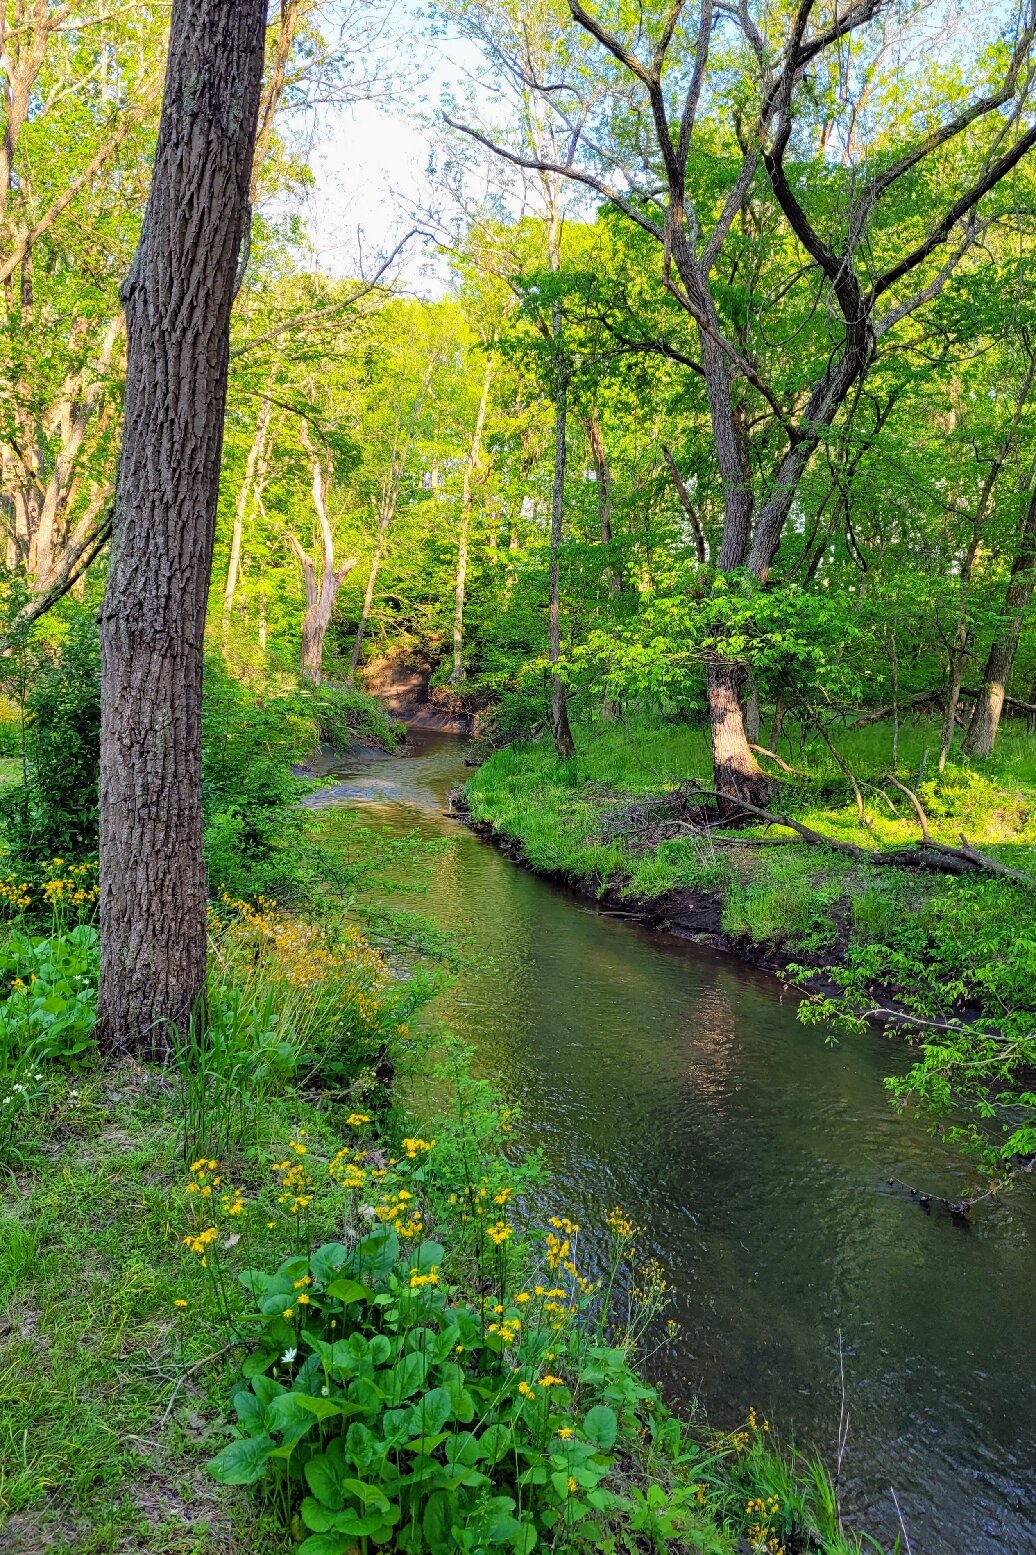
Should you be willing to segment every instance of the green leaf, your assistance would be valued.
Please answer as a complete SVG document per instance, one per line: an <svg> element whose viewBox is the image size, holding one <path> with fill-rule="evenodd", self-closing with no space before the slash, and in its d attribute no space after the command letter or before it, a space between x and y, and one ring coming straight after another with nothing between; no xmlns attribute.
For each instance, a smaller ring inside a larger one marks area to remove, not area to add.
<svg viewBox="0 0 1036 1555"><path fill-rule="evenodd" d="M345 1264L349 1257L349 1249L339 1242L331 1242L323 1245L312 1254L308 1264L309 1270L317 1282L326 1287L329 1281L333 1280L338 1272Z"/></svg>
<svg viewBox="0 0 1036 1555"><path fill-rule="evenodd" d="M450 1417L451 1411L451 1401L449 1392L445 1388L439 1387L426 1392L413 1408L413 1429L420 1436L430 1436L440 1431Z"/></svg>
<svg viewBox="0 0 1036 1555"><path fill-rule="evenodd" d="M268 1460L275 1449L275 1444L271 1437L265 1434L233 1442L206 1464L207 1469L219 1483L230 1485L252 1485L262 1477Z"/></svg>
<svg viewBox="0 0 1036 1555"><path fill-rule="evenodd" d="M300 1393L293 1393L289 1396L295 1404L312 1414L319 1420L353 1412L349 1405L334 1401L328 1398Z"/></svg>
<svg viewBox="0 0 1036 1555"><path fill-rule="evenodd" d="M335 1513L343 1507L342 1475L338 1461L326 1453L319 1456L311 1457L305 1464L304 1471L306 1480L313 1494L322 1505Z"/></svg>
<svg viewBox="0 0 1036 1555"><path fill-rule="evenodd" d="M374 1292L357 1280L347 1277L341 1277L332 1281L326 1288L326 1294L348 1305L357 1302L366 1302L373 1298Z"/></svg>
<svg viewBox="0 0 1036 1555"><path fill-rule="evenodd" d="M614 1411L606 1405L601 1404L594 1407L587 1414L583 1423L583 1433L603 1451L609 1451L614 1445L618 1432L618 1422Z"/></svg>
<svg viewBox="0 0 1036 1555"><path fill-rule="evenodd" d="M321 1532L312 1535L299 1546L298 1555L346 1555L346 1552L355 1548L355 1540L351 1534Z"/></svg>
<svg viewBox="0 0 1036 1555"><path fill-rule="evenodd" d="M425 1381L429 1365L427 1356L418 1352L411 1352L400 1359L385 1378L386 1396L390 1406L397 1406L419 1389Z"/></svg>

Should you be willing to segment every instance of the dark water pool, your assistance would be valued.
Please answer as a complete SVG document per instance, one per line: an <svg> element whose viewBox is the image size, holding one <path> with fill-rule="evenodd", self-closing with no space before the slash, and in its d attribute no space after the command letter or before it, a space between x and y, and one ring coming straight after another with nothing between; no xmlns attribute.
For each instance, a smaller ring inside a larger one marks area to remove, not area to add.
<svg viewBox="0 0 1036 1555"><path fill-rule="evenodd" d="M680 1334L659 1363L669 1398L699 1397L716 1425L734 1426L753 1403L779 1423L782 1434L833 1456L840 1407L839 1346L843 1352L850 1426L844 1502L851 1517L890 1542L898 1527L890 1489L895 1487L915 1555L1036 1555L1036 1203L1025 1189L975 1211L968 1227L920 1209L889 1177L955 1195L967 1180L957 1155L890 1109L881 1080L905 1061L899 1047L876 1034L847 1039L830 1048L819 1031L803 1027L775 981L738 963L607 915L519 869L443 813L446 795L466 775L460 739L412 734L412 755L341 763L318 802L361 806L373 825L448 839L419 908L478 952L437 1004L436 1012L475 1050L479 1068L524 1109L523 1135L546 1153L557 1207L589 1227L618 1202L640 1223L672 1286Z"/></svg>

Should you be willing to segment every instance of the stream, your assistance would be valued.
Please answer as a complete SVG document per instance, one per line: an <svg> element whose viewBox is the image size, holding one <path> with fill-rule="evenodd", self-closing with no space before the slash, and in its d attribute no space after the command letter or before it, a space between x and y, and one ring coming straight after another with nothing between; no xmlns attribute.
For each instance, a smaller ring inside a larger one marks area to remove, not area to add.
<svg viewBox="0 0 1036 1555"><path fill-rule="evenodd" d="M415 907L475 952L431 1010L474 1050L474 1067L522 1108L521 1140L542 1149L551 1178L549 1212L565 1212L584 1225L581 1246L610 1206L620 1204L644 1230L640 1245L663 1264L680 1333L649 1365L675 1408L697 1398L716 1427L737 1427L751 1404L771 1417L785 1439L835 1457L844 1370L849 1432L843 1471L843 1514L890 1544L900 1527L890 1487L894 1487L914 1555L1036 1555L1036 1347L1032 1335L1036 1201L1028 1186L975 1210L966 1224L924 1209L889 1178L955 1197L969 1177L957 1154L891 1108L881 1080L907 1063L903 1046L873 1032L826 1045L823 1031L798 1023L795 1002L776 980L737 961L596 910L592 904L523 870L444 813L447 793L468 776L460 737L412 730L408 755L342 759L321 775L331 785L306 802L358 806L372 826L447 842Z"/></svg>

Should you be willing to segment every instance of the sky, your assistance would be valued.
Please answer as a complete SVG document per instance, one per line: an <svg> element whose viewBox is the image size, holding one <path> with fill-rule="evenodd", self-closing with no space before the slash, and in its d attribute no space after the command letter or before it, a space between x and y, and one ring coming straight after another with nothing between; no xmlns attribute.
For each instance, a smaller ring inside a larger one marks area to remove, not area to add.
<svg viewBox="0 0 1036 1555"><path fill-rule="evenodd" d="M316 182L303 207L318 267L332 275L352 277L373 272L434 199L429 170L440 100L477 63L471 51L457 41L428 42L413 0L397 0L382 50L391 88L370 100L319 110L308 127L309 159ZM431 242L417 238L410 241L395 270L403 287L426 296L440 294L446 283L446 268Z"/></svg>

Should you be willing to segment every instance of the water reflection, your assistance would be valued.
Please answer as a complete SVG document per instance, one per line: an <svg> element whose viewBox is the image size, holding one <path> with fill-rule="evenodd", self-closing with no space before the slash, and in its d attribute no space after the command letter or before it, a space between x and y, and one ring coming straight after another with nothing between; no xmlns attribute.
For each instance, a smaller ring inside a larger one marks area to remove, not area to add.
<svg viewBox="0 0 1036 1555"><path fill-rule="evenodd" d="M851 1426L844 1502L851 1513L891 1540L897 1527L888 1486L896 1487L917 1555L1036 1555L1036 1350L1030 1341L1036 1219L1030 1193L979 1209L967 1233L942 1214L925 1215L887 1179L917 1182L949 1195L962 1187L959 1159L889 1108L881 1078L905 1061L901 1049L874 1035L827 1047L767 976L616 918L599 915L568 894L523 872L444 815L446 791L465 777L460 743L447 736L425 736L417 756L364 763L341 773L318 802L357 804L388 829L450 839L421 909L477 947L481 955L440 999L435 1012L475 1049L480 1068L525 1109L527 1139L544 1148L559 1209L592 1226L617 1201L641 1224L673 1287L680 1339L654 1362L672 1398L700 1396L716 1423L733 1426L753 1402L803 1441L832 1454L840 1407L840 1343L844 1355Z"/></svg>

